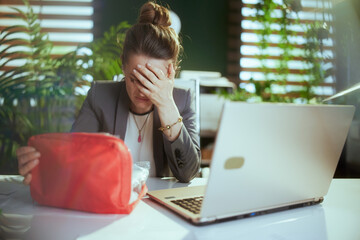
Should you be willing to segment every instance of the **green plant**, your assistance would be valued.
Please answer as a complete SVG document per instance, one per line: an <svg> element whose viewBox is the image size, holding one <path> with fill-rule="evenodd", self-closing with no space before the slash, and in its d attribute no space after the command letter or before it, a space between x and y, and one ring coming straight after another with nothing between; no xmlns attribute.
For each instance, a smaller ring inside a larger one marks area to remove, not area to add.
<svg viewBox="0 0 360 240"><path fill-rule="evenodd" d="M317 86L324 82L325 78L333 75L334 71L333 67L324 68L324 64L326 60L330 60L331 59L323 54L323 48L322 41L324 37L324 31L323 24L318 21L314 21L314 22L304 25L305 31L305 37L306 41L303 45L303 57L305 65L304 74L308 75L309 79L307 81L303 81L304 86L304 90L300 92L301 96L306 99L309 100L316 97L313 91L313 87Z"/></svg>
<svg viewBox="0 0 360 240"><path fill-rule="evenodd" d="M282 94L274 93L273 89L275 85L278 89L282 88L282 92L287 93L286 88L288 77L290 73L289 61L293 60L295 56L293 55L294 43L290 41L291 36L296 36L296 32L290 29L291 25L299 22L295 19L291 18L290 14L300 9L299 2L292 0L284 1L284 4L271 0L261 0L256 6L256 19L263 26L258 32L258 34L260 41L258 45L260 49L260 55L258 55L258 59L260 60L263 72L265 76L265 82L261 83L253 81L258 95L261 96L263 101L279 102L286 102L291 101L291 97ZM276 33L278 34L279 40L277 44L279 51L276 62L275 71L266 65L269 54L263 54L269 52L270 35ZM274 24L278 24L279 28L276 32L274 29ZM277 17L276 11L280 11Z"/></svg>
<svg viewBox="0 0 360 240"><path fill-rule="evenodd" d="M303 50L293 51L296 47L296 42L290 41L291 37L299 35L297 31L292 30L291 25L300 24L298 13L302 8L300 0L285 0L282 2L271 0L260 0L256 5L256 12L255 19L262 27L256 31L259 38L258 46L261 53L256 57L259 59L264 79L263 81L255 81L252 79L248 82L254 85L256 98L260 101L273 102L292 102L299 98L304 102L311 102L314 98L313 88L323 82L327 74L331 74L331 68L324 74L322 61L325 60L319 54L321 51L321 45L318 36L318 31L314 31L314 26L310 24L305 24L304 29L306 42L303 45ZM301 59L305 62L304 69L300 70L298 76L303 78L302 82L302 86L290 91L287 90L289 75L292 73L288 63L296 58ZM270 54L274 45L274 41L270 38L273 33L277 35L279 39L276 45L279 50L279 54L275 57ZM254 96L247 94L245 89L238 88L236 96L236 99L242 100L248 97L254 99ZM269 65L269 59L275 59L276 64L275 67ZM225 98L234 98L234 96L224 93ZM304 75L308 75L310 79L305 79ZM274 25L278 28L275 30ZM320 29L317 26L316 30Z"/></svg>
<svg viewBox="0 0 360 240"><path fill-rule="evenodd" d="M25 1L28 11L24 12L16 8L12 8L21 15L20 17L10 14L7 16L13 18L19 18L24 21L24 25L17 25L8 27L1 31L0 45L7 46L0 53L1 60L4 60L0 68L5 70L0 74L0 96L1 102L0 119L1 123L0 134L1 146L0 150L1 162L1 170L7 163L9 168L13 169L15 165L13 159L14 154L17 147L26 143L27 137L35 131L34 122L32 122L28 116L28 109L33 108L32 111L40 125L46 121L39 107L44 100L44 97L51 95L48 89L51 88L51 82L56 78L53 69L53 61L49 56L52 46L46 35L40 32L40 25L37 20L37 16L33 11L27 1ZM7 65L16 60L23 60L24 64L21 66L12 68ZM26 37L14 37L19 33L26 35Z"/></svg>
<svg viewBox="0 0 360 240"><path fill-rule="evenodd" d="M0 173L17 173L17 164L15 152L18 147L26 144L29 137L39 133L69 131L76 114L82 103L85 96L76 93L76 89L80 87L89 86L92 79L96 80L103 79L112 80L113 76L122 73L120 57L124 38L124 30L129 26L126 22L112 28L101 38L84 46L79 46L77 50L63 55L57 58L51 56L52 45L47 34L42 32L38 18L27 0L22 0L27 8L25 12L17 8L13 8L18 14L7 14L9 18L22 20L23 24L7 27L0 32L0 46L7 46L0 51L1 68L0 84ZM81 55L80 50L86 47L91 50L92 54ZM24 62L23 66L10 67L11 63L20 60ZM20 33L24 37L17 37Z"/></svg>
<svg viewBox="0 0 360 240"><path fill-rule="evenodd" d="M131 26L126 22L122 22L115 26L111 26L109 30L104 33L103 37L96 40L90 43L84 45L80 45L76 51L77 52L81 52L84 48L90 50L91 54L86 54L80 57L81 61L81 65L83 68L83 73L92 76L93 80L112 80L114 76L122 74L122 62L121 60L122 48L125 38L125 31Z"/></svg>

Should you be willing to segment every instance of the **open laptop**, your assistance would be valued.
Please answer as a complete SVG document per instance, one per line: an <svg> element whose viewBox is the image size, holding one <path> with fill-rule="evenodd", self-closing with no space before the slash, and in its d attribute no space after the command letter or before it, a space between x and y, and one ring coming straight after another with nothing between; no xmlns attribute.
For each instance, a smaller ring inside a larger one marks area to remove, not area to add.
<svg viewBox="0 0 360 240"><path fill-rule="evenodd" d="M153 199L168 207L196 225L201 225L234 218L241 218L259 215L276 211L311 205L322 202L323 198L327 193L343 148L355 110L355 106L335 105L305 105L270 103L254 103L232 102L228 101L224 105L216 138L214 151L211 161L209 178L206 186L200 186L149 191L148 195ZM192 206L188 205L189 200L199 203Z"/></svg>

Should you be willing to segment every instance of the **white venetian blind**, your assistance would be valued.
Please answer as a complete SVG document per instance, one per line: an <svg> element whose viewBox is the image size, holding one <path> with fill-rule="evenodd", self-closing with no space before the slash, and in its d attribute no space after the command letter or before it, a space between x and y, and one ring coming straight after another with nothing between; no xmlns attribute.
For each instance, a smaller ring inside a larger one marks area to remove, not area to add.
<svg viewBox="0 0 360 240"><path fill-rule="evenodd" d="M39 0L41 1L30 0L29 2L35 14L38 14L38 18L43 32L48 33L49 39L53 44L53 48L51 53L53 57L55 57L76 49L79 44L93 41L93 35L92 31L93 27L93 21L92 17L93 13L93 7L92 0L64 0L60 1L50 0ZM22 20L18 20L5 16L9 13L19 15L15 10L11 9L11 6L27 12L27 8L21 0L0 0L0 31L9 26L19 24L24 24ZM11 68L23 64L21 61L13 61L5 68ZM7 46L0 46L0 48L4 48ZM18 37L22 37L20 33ZM8 69L0 69L4 71Z"/></svg>
<svg viewBox="0 0 360 240"><path fill-rule="evenodd" d="M267 79L278 79L278 71L277 66L282 53L281 48L279 48L280 40L280 25L275 23L271 25L271 30L269 45L267 49L265 60L261 62L258 56L264 54L258 44L260 40L258 32L263 26L256 20L256 5L261 0L229 0L229 43L227 75L230 80L251 92L255 91L253 84L249 83L250 79L261 82ZM272 85L273 92L286 96L291 92L299 91L304 88L305 82L311 77L303 70L312 67L304 61L305 28L305 24L313 23L314 21L325 22L329 28L329 38L323 40L323 49L321 57L326 56L326 60L321 63L324 69L333 68L334 53L333 49L334 45L332 38L333 34L331 10L332 6L330 0L301 0L302 10L298 12L298 18L295 13L288 14L291 18L300 20L296 23L293 22L289 24L289 28L296 33L292 36L288 36L290 41L294 47L291 51L292 58L288 63L288 73L286 76L285 84ZM318 96L325 97L334 94L335 90L335 79L334 75L324 78L324 82L313 88L313 92ZM280 9L276 9L272 17L281 19L281 14ZM262 66L265 64L269 71L266 78ZM275 3L283 4L283 0L274 0Z"/></svg>

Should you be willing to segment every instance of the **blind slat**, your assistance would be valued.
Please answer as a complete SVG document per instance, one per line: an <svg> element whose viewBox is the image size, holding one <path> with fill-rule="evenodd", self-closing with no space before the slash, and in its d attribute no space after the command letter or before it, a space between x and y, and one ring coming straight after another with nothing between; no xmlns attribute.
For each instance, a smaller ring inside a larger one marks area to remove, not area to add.
<svg viewBox="0 0 360 240"><path fill-rule="evenodd" d="M47 19L52 20L56 19L61 20L92 20L92 16L80 15L75 15L63 14L65 15L57 14L38 14L38 19L41 20ZM7 14L2 13L1 15L0 13L0 19L13 19L9 17L8 18ZM16 16L20 17L21 15L18 13L12 13L10 14Z"/></svg>
<svg viewBox="0 0 360 240"><path fill-rule="evenodd" d="M239 51L234 51L230 52L229 50L228 55L228 60L231 61L237 61L241 58L248 58L257 59L262 56L260 55L244 55L238 52ZM281 56L263 56L267 59L277 60L281 59ZM298 61L302 61L306 60L302 57L298 56L294 56L290 59ZM336 60L332 58L328 58L330 59L325 59L324 62L333 62Z"/></svg>
<svg viewBox="0 0 360 240"><path fill-rule="evenodd" d="M241 29L242 33L251 33L258 34L258 32L262 29L244 29L238 26L229 26L228 30L230 34L231 35L235 36L239 33L239 29ZM292 31L292 36L305 36L305 32L301 31ZM280 34L280 31L274 30L273 31L272 29L271 34L278 35ZM329 38L331 38L334 36L333 33L329 33Z"/></svg>
<svg viewBox="0 0 360 240"><path fill-rule="evenodd" d="M229 38L228 43L229 48L239 48L239 46L245 46L243 45L252 46L258 46L258 43L256 42L246 42L242 41L239 39L230 39ZM292 44L295 48L302 49L305 47L301 44ZM273 47L277 47L280 45L277 43L268 43L268 46ZM324 46L323 49L326 50L331 50L334 48L330 46Z"/></svg>
<svg viewBox="0 0 360 240"><path fill-rule="evenodd" d="M284 82L286 83L280 83L282 82L277 83L277 85L281 85L285 86L283 85L296 86L304 86L306 85L302 82L288 81ZM328 87L334 87L335 84L333 83L322 83L320 84L319 85L319 86ZM240 82L245 83L250 83L250 81L248 80L243 80ZM266 81L255 81L258 82L262 84L266 83L264 82ZM230 79L237 78L234 76L232 77L227 77Z"/></svg>
<svg viewBox="0 0 360 240"><path fill-rule="evenodd" d="M228 64L227 70L229 74L235 74L241 72L239 71L256 72L263 72L265 71L261 68L246 68L242 67L238 64ZM290 69L287 71L291 74L305 74L305 70L295 69ZM267 68L268 72L274 73L278 73L279 71L278 69L274 68Z"/></svg>
<svg viewBox="0 0 360 240"><path fill-rule="evenodd" d="M30 5L34 6L38 5L39 6L84 6L92 6L92 2L76 1L43 1L39 0L35 1L36 0L30 0ZM23 6L24 4L22 0L1 0L0 5L19 5Z"/></svg>
<svg viewBox="0 0 360 240"><path fill-rule="evenodd" d="M54 59L57 58L64 56L63 54L51 54L50 57ZM16 54L12 55L12 58L23 57L24 55L19 54ZM12 69L15 67L11 66L7 66L7 69ZM1 57L2 57L1 53L0 56ZM81 55L76 55L79 56Z"/></svg>
<svg viewBox="0 0 360 240"><path fill-rule="evenodd" d="M256 9L256 4L247 3L245 4L240 1L234 1L230 0L229 3L229 10L232 11L239 11L244 7L250 8L251 9ZM319 9L312 7L302 7L302 11L305 12L318 12L319 10ZM279 7L275 9L280 9Z"/></svg>
<svg viewBox="0 0 360 240"><path fill-rule="evenodd" d="M314 20L304 19L297 20L293 19L294 20L290 20L289 26L299 24L310 24L314 22ZM242 17L240 20L240 18L229 23L237 23L239 26L242 20L247 20L255 22L257 22L259 21L255 18L257 17L247 16L246 17ZM274 18L274 23L276 23L280 22L281 19L279 18ZM329 22L328 20L327 22Z"/></svg>
<svg viewBox="0 0 360 240"><path fill-rule="evenodd" d="M76 41L51 41L54 46L79 46L77 45L84 43L82 44L86 44L86 42ZM15 40L10 43L12 44L24 44L24 41L19 40ZM74 40L73 38L72 40Z"/></svg>
<svg viewBox="0 0 360 240"><path fill-rule="evenodd" d="M91 29L87 29L71 28L43 28L42 27L41 32L48 33L92 33L92 31ZM20 31L24 32L26 30L22 28L15 28L12 30L16 31ZM6 27L4 26L0 26L0 31L3 31Z"/></svg>

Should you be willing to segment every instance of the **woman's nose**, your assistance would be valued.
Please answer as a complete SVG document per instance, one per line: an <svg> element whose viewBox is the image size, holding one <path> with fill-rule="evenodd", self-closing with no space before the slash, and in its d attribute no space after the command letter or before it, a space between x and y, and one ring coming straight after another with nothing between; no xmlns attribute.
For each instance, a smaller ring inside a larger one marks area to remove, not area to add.
<svg viewBox="0 0 360 240"><path fill-rule="evenodd" d="M143 92L138 91L139 96L141 97L145 97L145 94L141 93Z"/></svg>

